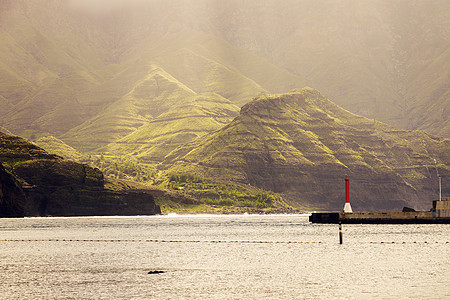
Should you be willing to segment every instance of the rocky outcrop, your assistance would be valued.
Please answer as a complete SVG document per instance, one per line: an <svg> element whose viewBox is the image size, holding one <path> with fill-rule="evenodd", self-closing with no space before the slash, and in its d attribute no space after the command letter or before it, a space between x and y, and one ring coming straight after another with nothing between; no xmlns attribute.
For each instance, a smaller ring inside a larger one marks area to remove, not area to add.
<svg viewBox="0 0 450 300"><path fill-rule="evenodd" d="M38 186L65 186L69 187L82 185L88 187L103 187L104 178L102 173L99 169L90 167L84 164L77 163L72 161L67 161L60 159L40 159L36 160L31 160L15 164L12 171L18 176L28 182Z"/></svg>
<svg viewBox="0 0 450 300"><path fill-rule="evenodd" d="M161 213L160 208L155 203L153 195L146 191L117 191L109 190L104 187L104 178L101 171L87 165L65 160L57 156L49 154L44 150L18 137L0 133L0 175L0 217L47 216L77 216L100 215L149 215Z"/></svg>
<svg viewBox="0 0 450 300"><path fill-rule="evenodd" d="M161 213L159 206L155 204L154 197L151 193L140 192L136 193L123 191L119 192L111 191L104 189L74 189L69 192L66 189L58 188L50 192L37 188L33 188L25 192L30 200L26 203L24 211L26 216L93 216L100 215L104 216L117 215L152 215Z"/></svg>
<svg viewBox="0 0 450 300"><path fill-rule="evenodd" d="M20 185L14 177L13 175L6 171L2 164L0 162L0 217L19 217L24 216L24 210L26 199L25 195Z"/></svg>

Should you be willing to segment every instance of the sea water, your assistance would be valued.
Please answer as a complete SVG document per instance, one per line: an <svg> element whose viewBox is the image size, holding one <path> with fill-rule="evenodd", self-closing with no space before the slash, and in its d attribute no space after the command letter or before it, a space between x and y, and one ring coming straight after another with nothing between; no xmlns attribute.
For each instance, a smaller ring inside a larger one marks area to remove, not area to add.
<svg viewBox="0 0 450 300"><path fill-rule="evenodd" d="M343 225L343 245L339 244L338 226L330 224L310 224L306 215L213 215L182 216L165 216L133 217L46 218L0 219L0 299L372 299L450 299L450 225ZM158 274L148 274L150 271L164 271Z"/></svg>

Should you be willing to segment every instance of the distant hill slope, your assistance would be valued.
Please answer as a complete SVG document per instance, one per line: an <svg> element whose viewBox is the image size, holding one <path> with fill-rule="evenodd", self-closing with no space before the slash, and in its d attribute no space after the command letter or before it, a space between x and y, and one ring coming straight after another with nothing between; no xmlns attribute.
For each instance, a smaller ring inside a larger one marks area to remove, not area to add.
<svg viewBox="0 0 450 300"><path fill-rule="evenodd" d="M352 114L323 97L317 90L305 88L285 94L259 97L242 108L239 116L224 128L176 150L169 155L163 164L170 173L193 173L218 179L246 184L284 194L291 204L304 207L339 210L344 206L344 176L348 175L351 181L351 201L354 210L401 210L404 205L421 209L430 209L432 200L438 198L438 183L435 160L441 176L446 179L450 173L450 140L431 136L423 132L398 130L379 122ZM444 185L444 193L449 193L448 185Z"/></svg>
<svg viewBox="0 0 450 300"><path fill-rule="evenodd" d="M1 0L0 8L0 126L16 134L29 137L33 134L39 136L51 134L84 152L96 152L132 134L137 135L141 126L146 126L176 106L184 105L190 98L212 93L218 94L237 106L242 106L258 95L282 92L307 85L317 88L339 105L355 113L405 129L419 129L450 138L449 86L448 73L450 57L449 46L450 4L447 0L425 1L362 1L352 0L343 2L302 0L225 1L211 0L150 1L130 0L101 2L92 1Z"/></svg>
<svg viewBox="0 0 450 300"><path fill-rule="evenodd" d="M365 1L354 0L336 1L289 0L281 2L276 0L244 1L232 0L203 9L211 13L216 34L234 45L266 58L276 65L306 79L308 85L316 88L339 105L357 114L376 119L402 129L419 129L450 138L450 99L449 94L450 89L448 72L450 59L450 2L445 0L427 1L391 1L387 0ZM203 3L196 6L199 11Z"/></svg>

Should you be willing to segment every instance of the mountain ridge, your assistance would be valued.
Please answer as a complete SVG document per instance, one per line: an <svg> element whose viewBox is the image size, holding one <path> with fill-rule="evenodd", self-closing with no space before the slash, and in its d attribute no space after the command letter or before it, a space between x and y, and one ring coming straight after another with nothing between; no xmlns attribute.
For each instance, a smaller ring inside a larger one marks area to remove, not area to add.
<svg viewBox="0 0 450 300"><path fill-rule="evenodd" d="M395 129L385 124L356 115L344 110L324 97L316 90L308 88L287 93L258 98L242 107L240 114L231 123L220 130L175 151L168 155L161 166L169 172L189 172L223 180L229 180L284 194L291 205L299 204L304 207L328 209L341 209L342 178L347 174L351 179L359 183L357 189L353 183L355 199L352 204L356 209L374 210L399 209L407 205L422 209L429 207L432 199L436 192L437 176L431 175L430 170L439 167L439 173L445 177L449 170L448 166L449 156L447 152L450 146L450 140L431 136L423 132L414 132ZM433 186L434 194L427 185Z"/></svg>

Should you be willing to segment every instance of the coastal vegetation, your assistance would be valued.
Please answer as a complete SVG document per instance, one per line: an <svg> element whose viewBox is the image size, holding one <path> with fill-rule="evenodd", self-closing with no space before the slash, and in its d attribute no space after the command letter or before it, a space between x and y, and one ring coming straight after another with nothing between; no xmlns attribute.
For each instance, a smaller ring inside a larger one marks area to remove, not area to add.
<svg viewBox="0 0 450 300"><path fill-rule="evenodd" d="M53 153L65 158L84 163L101 170L107 179L105 184L108 189L120 191L125 190L150 190L155 191L156 202L164 212L217 212L225 213L238 212L292 212L293 208L284 201L282 195L246 185L218 181L211 178L205 178L194 173L171 174L158 170L155 164L147 164L140 159L132 156L106 154L83 156L76 156L77 151L54 137L40 138L36 143L41 146L50 149Z"/></svg>

